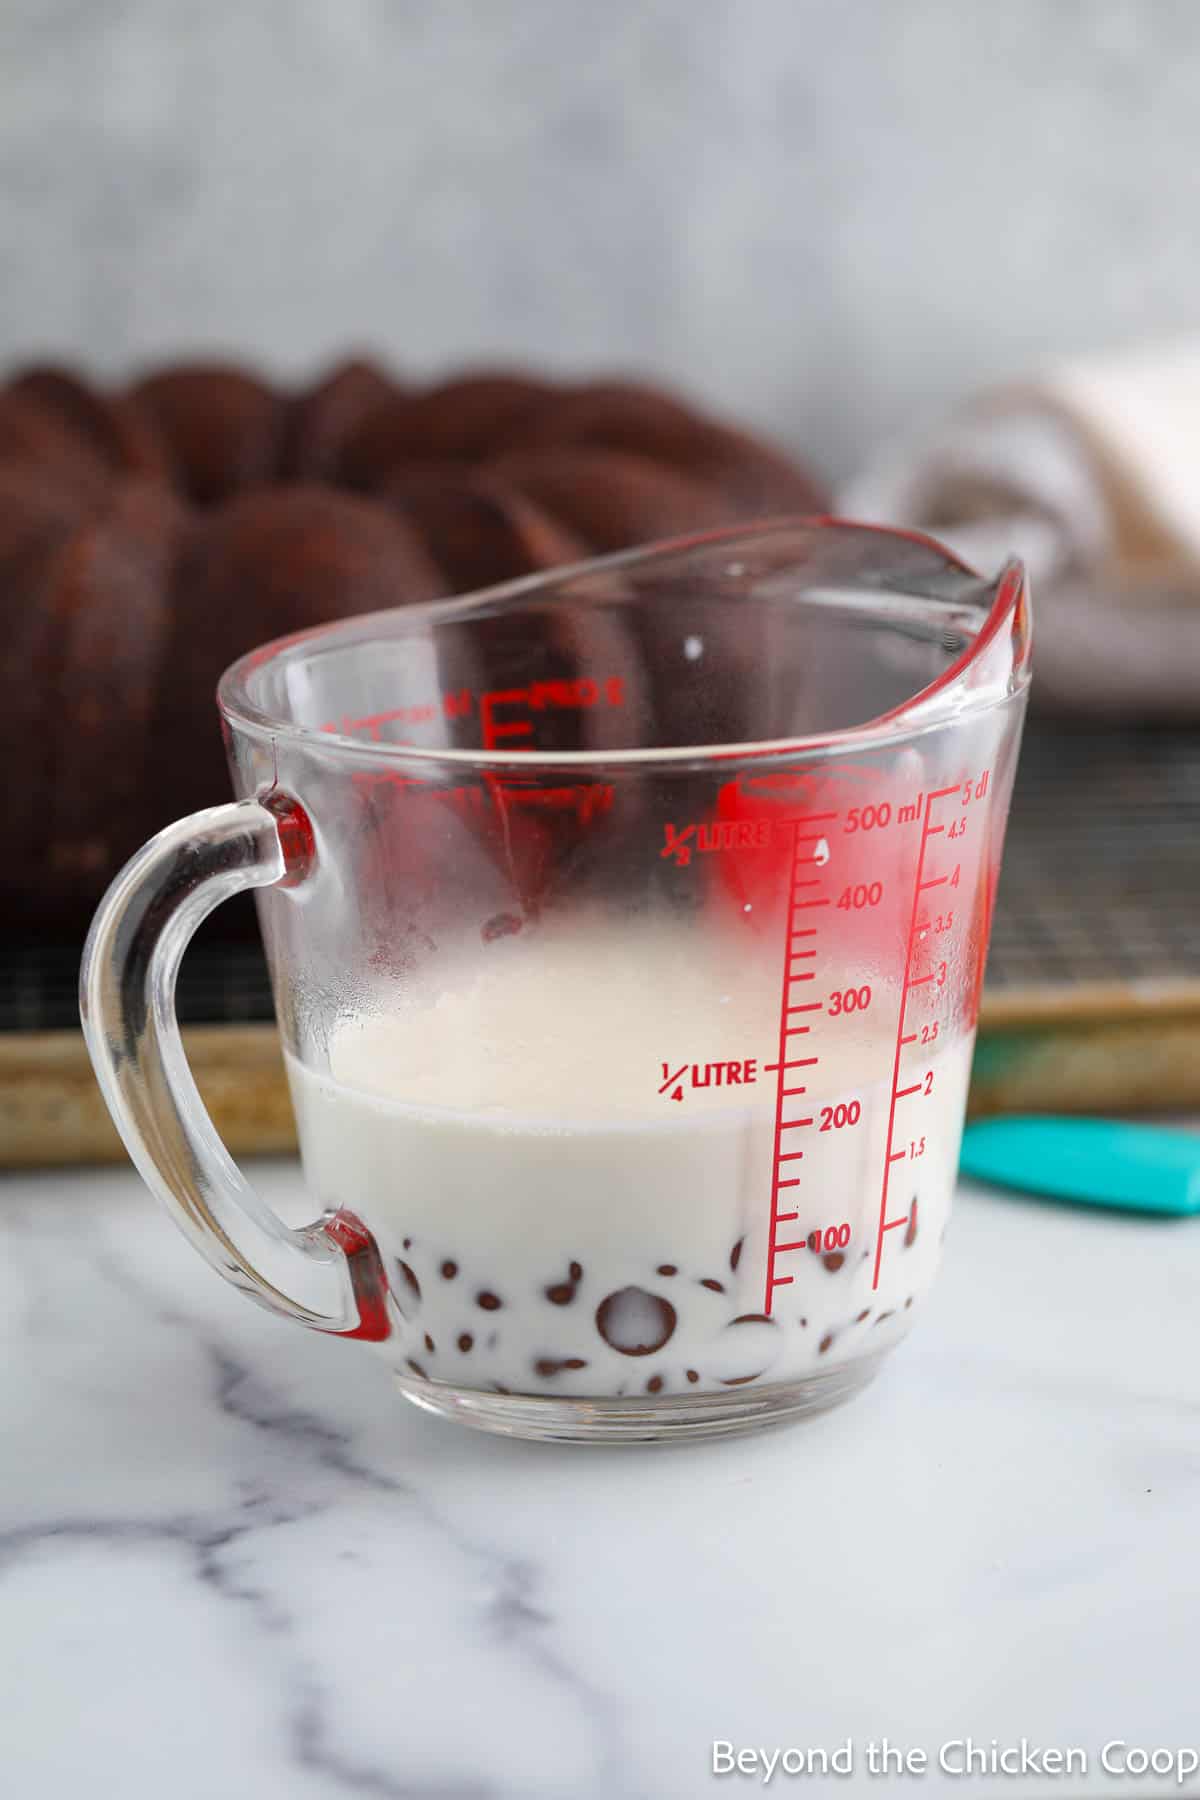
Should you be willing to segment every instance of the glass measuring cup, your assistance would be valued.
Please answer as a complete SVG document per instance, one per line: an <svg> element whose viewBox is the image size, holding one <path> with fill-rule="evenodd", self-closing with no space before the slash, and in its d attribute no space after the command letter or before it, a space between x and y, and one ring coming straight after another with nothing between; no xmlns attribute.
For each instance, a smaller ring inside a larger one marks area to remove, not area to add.
<svg viewBox="0 0 1200 1800"><path fill-rule="evenodd" d="M287 638L245 657L224 676L218 696L238 798L165 829L119 875L93 921L80 980L85 1033L103 1092L135 1164L203 1255L251 1298L303 1324L377 1345L406 1395L429 1410L517 1436L614 1441L729 1432L822 1409L860 1388L904 1333L934 1279L953 1186L980 986L1029 672L1030 618L1020 566L987 583L929 540L834 522L778 522L624 554L447 603L406 607ZM218 1140L189 1075L173 1010L174 981L189 936L221 899L256 888L315 1223L292 1230L260 1202Z"/></svg>

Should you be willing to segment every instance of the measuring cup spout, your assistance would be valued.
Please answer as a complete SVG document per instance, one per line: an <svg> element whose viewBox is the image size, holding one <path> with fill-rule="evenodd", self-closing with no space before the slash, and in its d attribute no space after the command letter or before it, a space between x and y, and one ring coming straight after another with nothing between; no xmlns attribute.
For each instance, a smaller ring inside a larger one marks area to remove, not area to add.
<svg viewBox="0 0 1200 1800"><path fill-rule="evenodd" d="M988 608L969 645L939 680L917 698L922 711L931 703L941 708L1000 701L1022 690L1029 680L1032 651L1032 615L1027 581L1023 564L1014 557L1008 560L991 583L981 583L978 605Z"/></svg>
<svg viewBox="0 0 1200 1800"><path fill-rule="evenodd" d="M1003 680L1003 692L1011 693L1024 684L1029 676L1032 652L1032 613L1027 580L1023 564L1016 558L1011 558L1003 565L992 586L993 598L987 621L971 652L964 660L963 674L967 685L973 689Z"/></svg>

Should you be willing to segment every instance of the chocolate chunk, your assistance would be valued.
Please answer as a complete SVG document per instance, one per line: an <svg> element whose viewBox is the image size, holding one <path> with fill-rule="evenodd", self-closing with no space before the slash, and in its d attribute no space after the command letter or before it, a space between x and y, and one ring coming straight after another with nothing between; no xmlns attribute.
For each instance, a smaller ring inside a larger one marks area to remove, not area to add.
<svg viewBox="0 0 1200 1800"><path fill-rule="evenodd" d="M903 1238L903 1244L905 1248L910 1247L916 1240L918 1228L918 1201L914 1195L910 1210L908 1225Z"/></svg>
<svg viewBox="0 0 1200 1800"><path fill-rule="evenodd" d="M411 1237L404 1237L402 1246L406 1251L410 1249L413 1241Z"/></svg>
<svg viewBox="0 0 1200 1800"><path fill-rule="evenodd" d="M914 1298L912 1295L906 1298L904 1305L906 1310L912 1307Z"/></svg>
<svg viewBox="0 0 1200 1800"><path fill-rule="evenodd" d="M718 1343L714 1345L715 1361L710 1366L710 1374L724 1385L734 1385L759 1378L775 1353L778 1342L777 1321L762 1313L744 1313L728 1323Z"/></svg>
<svg viewBox="0 0 1200 1800"><path fill-rule="evenodd" d="M650 1354L662 1348L673 1334L678 1319L675 1309L666 1299L635 1286L630 1286L607 1295L598 1307L595 1316L596 1328L605 1342L620 1353L635 1356Z"/></svg>
<svg viewBox="0 0 1200 1800"><path fill-rule="evenodd" d="M835 1335L833 1332L829 1332L824 1335L819 1344L819 1353L823 1354L827 1352L835 1341Z"/></svg>
<svg viewBox="0 0 1200 1800"><path fill-rule="evenodd" d="M894 1315L894 1309L889 1309L880 1313L875 1321L875 1325L879 1326Z"/></svg>
<svg viewBox="0 0 1200 1800"><path fill-rule="evenodd" d="M729 1263L731 1271L736 1272L740 1261L745 1239L744 1237L739 1239L732 1249L730 1254Z"/></svg>
<svg viewBox="0 0 1200 1800"><path fill-rule="evenodd" d="M585 1368L587 1364L585 1360L577 1357L569 1358L537 1358L534 1363L535 1373L541 1377L551 1377L562 1371L573 1371Z"/></svg>
<svg viewBox="0 0 1200 1800"><path fill-rule="evenodd" d="M419 1301L421 1297L421 1289L419 1281L415 1273L408 1263L402 1260L397 1260L397 1267L403 1280L415 1298Z"/></svg>
<svg viewBox="0 0 1200 1800"><path fill-rule="evenodd" d="M799 1322L801 1328L807 1328L808 1324L808 1321L806 1317L802 1317Z"/></svg>
<svg viewBox="0 0 1200 1800"><path fill-rule="evenodd" d="M495 1293L484 1289L476 1295L476 1304L484 1310L493 1311L500 1309L503 1303Z"/></svg>
<svg viewBox="0 0 1200 1800"><path fill-rule="evenodd" d="M822 1259L825 1268L831 1272L837 1272L844 1265L845 1257L842 1252L836 1251L824 1255Z"/></svg>
<svg viewBox="0 0 1200 1800"><path fill-rule="evenodd" d="M457 1276L458 1270L458 1263L451 1259L446 1259L441 1266L441 1274L444 1279L451 1280Z"/></svg>
<svg viewBox="0 0 1200 1800"><path fill-rule="evenodd" d="M422 1379L428 1379L426 1371L419 1362L414 1359L410 1358L406 1361L409 1369Z"/></svg>
<svg viewBox="0 0 1200 1800"><path fill-rule="evenodd" d="M686 1372L686 1377L689 1383L697 1383L700 1379L699 1374L695 1369L688 1369Z"/></svg>
<svg viewBox="0 0 1200 1800"><path fill-rule="evenodd" d="M435 1353L435 1342L430 1334L426 1333L424 1337L424 1341L427 1351L432 1354Z"/></svg>
<svg viewBox="0 0 1200 1800"><path fill-rule="evenodd" d="M493 1391L502 1395L509 1395L512 1391L501 1383L493 1383Z"/></svg>
<svg viewBox="0 0 1200 1800"><path fill-rule="evenodd" d="M659 1265L656 1272L661 1276L670 1277L674 1276L678 1273L678 1269L677 1265L667 1263L662 1265Z"/></svg>
<svg viewBox="0 0 1200 1800"><path fill-rule="evenodd" d="M483 942L487 944L505 936L517 934L523 929L524 921L515 914L502 912L494 915L481 926L481 937Z"/></svg>
<svg viewBox="0 0 1200 1800"><path fill-rule="evenodd" d="M870 1307L863 1309L856 1317L855 1323L859 1323L865 1321L870 1315Z"/></svg>
<svg viewBox="0 0 1200 1800"><path fill-rule="evenodd" d="M545 1289L546 1298L553 1304L561 1306L569 1304L574 1300L577 1285L582 1279L583 1273L582 1266L573 1260L569 1265L569 1273L566 1281L553 1284Z"/></svg>
<svg viewBox="0 0 1200 1800"><path fill-rule="evenodd" d="M721 1282L711 1278L705 1278L700 1281L699 1285L711 1291L722 1293L726 1292L724 1286Z"/></svg>
<svg viewBox="0 0 1200 1800"><path fill-rule="evenodd" d="M660 1393L664 1385L662 1376L656 1375L648 1380L646 1387L648 1393L655 1394Z"/></svg>
<svg viewBox="0 0 1200 1800"><path fill-rule="evenodd" d="M458 1336L457 1343L458 1349L464 1354L470 1352L474 1343L474 1339L472 1334L468 1332L463 1332Z"/></svg>

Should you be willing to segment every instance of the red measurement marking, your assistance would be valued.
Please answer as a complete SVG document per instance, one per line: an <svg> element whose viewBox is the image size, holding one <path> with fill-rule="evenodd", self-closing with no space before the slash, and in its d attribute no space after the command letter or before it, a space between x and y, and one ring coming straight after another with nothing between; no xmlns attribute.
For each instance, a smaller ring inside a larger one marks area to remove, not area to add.
<svg viewBox="0 0 1200 1800"><path fill-rule="evenodd" d="M673 1071L667 1061L661 1062L662 1080L657 1092L661 1096L669 1093L673 1101L681 1102L685 1091L747 1086L756 1084L759 1076L759 1064L757 1058L735 1058L701 1063L686 1063Z"/></svg>
<svg viewBox="0 0 1200 1800"><path fill-rule="evenodd" d="M801 1160L803 1151L783 1152L783 1133L812 1124L814 1120L785 1120L783 1102L807 1091L802 1087L787 1087L785 1070L816 1066L818 1057L788 1057L788 1039L810 1032L811 1026L790 1023L800 1013L821 1012L821 1001L791 1002L794 983L817 980L816 970L795 970L795 963L817 957L817 950L792 950L794 941L817 936L815 924L801 930L794 917L800 910L829 904L828 898L800 898L810 887L820 887L820 877L801 877L801 868L825 868L827 855L803 855L801 845L818 843L822 834L805 828L838 818L835 811L792 821L792 863L788 872L788 917L784 939L779 1002L779 1054L770 1068L775 1076L774 1197L785 1188L800 1188L800 1175L783 1175L783 1164ZM766 1251L766 1297L762 1307L769 1319L775 1290L793 1281L790 1274L775 1274L775 1256L779 1255L778 1222L798 1218L797 1213L780 1214L773 1201L770 1237Z"/></svg>
<svg viewBox="0 0 1200 1800"><path fill-rule="evenodd" d="M906 1045L918 1041L918 1033L911 1033L901 1037L900 1041L902 1045Z"/></svg>
<svg viewBox="0 0 1200 1800"><path fill-rule="evenodd" d="M905 1215L898 1218L892 1219L885 1222L882 1228L885 1232L900 1227L906 1226L909 1222L909 1216Z"/></svg>
<svg viewBox="0 0 1200 1800"><path fill-rule="evenodd" d="M347 735L367 733L376 742L381 726L394 723L417 724L429 723L438 716L439 709L448 720L469 716L474 703L471 690L464 688L457 692L447 692L434 699L421 701L358 717L343 715L339 721L326 721L318 728L323 732Z"/></svg>
<svg viewBox="0 0 1200 1800"><path fill-rule="evenodd" d="M484 749L496 748L501 739L528 738L534 733L532 720L497 720L496 707L521 707L530 712L550 710L589 710L600 704L602 699L612 708L621 708L625 702L621 677L609 677L602 686L589 676L575 679L551 679L533 682L526 687L487 691L478 697Z"/></svg>
<svg viewBox="0 0 1200 1800"><path fill-rule="evenodd" d="M789 1026L789 1019L801 1011L816 1010L815 1006L790 1006L791 983L800 979L813 979L812 974L797 977L791 973L791 946L795 929L795 912L798 908L822 903L797 899L800 890L819 885L819 878L797 881L797 869L801 862L813 860L801 857L801 821L793 823L792 853L788 879L789 911L781 972L781 997L778 1036L777 1077L773 1158L773 1195L777 1195L782 1185L799 1186L799 1178L784 1179L779 1168L783 1159L782 1134L803 1122L784 1120L784 1100L787 1096L784 1072L787 1061L787 1039L798 1029ZM769 1237L765 1286L764 1312L770 1317L775 1289L793 1279L776 1275L778 1217L773 1200Z"/></svg>
<svg viewBox="0 0 1200 1800"><path fill-rule="evenodd" d="M421 724L430 722L437 717L437 707L428 703L420 703L409 707L400 707L343 721L343 735L352 735L365 733L377 742L380 729L385 725L394 723Z"/></svg>
<svg viewBox="0 0 1200 1800"><path fill-rule="evenodd" d="M776 1212L774 1215L775 1221L780 1224L785 1223L794 1222L799 1216L798 1212Z"/></svg>
<svg viewBox="0 0 1200 1800"><path fill-rule="evenodd" d="M896 1099L900 1099L922 1091L923 1083L917 1083L897 1091Z"/></svg>
<svg viewBox="0 0 1200 1800"><path fill-rule="evenodd" d="M905 962L895 1049L886 1142L887 1146L882 1178L877 1239L872 1282L873 1290L878 1288L885 1232L892 1228L887 1219L891 1166L904 1158L906 1153L893 1151L895 1120L897 1103L902 1094L899 1088L901 1055L904 1043L913 1040L904 1034L905 1014L908 996L912 989L926 985L935 978L932 974L916 978L911 975L912 958L917 936L917 922L922 893L950 879L945 876L924 881L925 858L930 838L945 829L931 821L931 810L935 801L960 792L960 784L932 791L926 798L906 943ZM902 1091L906 1094L917 1090L910 1088Z"/></svg>
<svg viewBox="0 0 1200 1800"><path fill-rule="evenodd" d="M524 688L506 690L492 690L480 695L480 709L482 728L483 748L488 749L496 748L501 740L514 737L527 738L533 736L533 723L530 719L498 721L494 715L498 706L524 706L528 704L528 690Z"/></svg>

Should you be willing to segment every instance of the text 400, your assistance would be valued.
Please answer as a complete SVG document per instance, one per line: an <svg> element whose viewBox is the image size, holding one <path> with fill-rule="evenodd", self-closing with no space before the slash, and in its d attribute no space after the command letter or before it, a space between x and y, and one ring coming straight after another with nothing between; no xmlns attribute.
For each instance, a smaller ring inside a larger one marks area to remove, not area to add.
<svg viewBox="0 0 1200 1800"><path fill-rule="evenodd" d="M857 911L878 905L883 897L883 883L877 880L869 883L861 883L845 887L836 903L837 909L847 911Z"/></svg>

